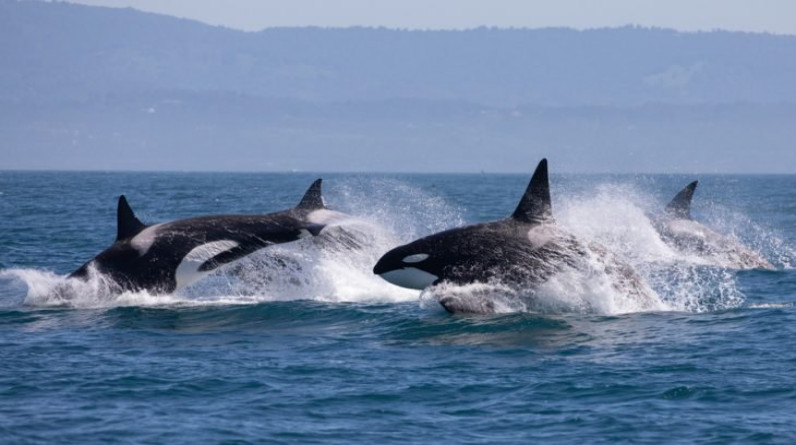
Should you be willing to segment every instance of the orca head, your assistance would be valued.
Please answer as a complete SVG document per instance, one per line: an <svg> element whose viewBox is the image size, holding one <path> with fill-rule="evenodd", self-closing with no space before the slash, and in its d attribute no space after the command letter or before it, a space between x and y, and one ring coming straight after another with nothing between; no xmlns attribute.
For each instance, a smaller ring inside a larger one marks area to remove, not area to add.
<svg viewBox="0 0 796 445"><path fill-rule="evenodd" d="M380 258L373 270L375 274L396 285L413 289L422 289L443 280L447 280L462 283L485 278L485 271L496 266L502 261L501 257L495 255L494 247L510 236L511 228L521 228L521 233L526 234L526 228L554 222L552 212L546 159L541 159L514 213L506 220L457 228L431 235L393 249Z"/></svg>
<svg viewBox="0 0 796 445"><path fill-rule="evenodd" d="M131 244L131 240L148 227L135 216L124 195L121 195L118 200L117 213L117 234L116 239L112 245L98 254L92 259L70 274L69 278L88 278L89 269L93 268L100 272L111 276L119 284L125 287L130 287L130 279L125 272L127 265L141 257L142 252Z"/></svg>
<svg viewBox="0 0 796 445"><path fill-rule="evenodd" d="M134 265L141 256L139 252L127 242L116 242L69 275L69 278L80 278L86 280L89 276L89 271L93 269L105 276L110 278L115 284L124 289L136 291L149 287L143 280L151 278L134 273L135 269Z"/></svg>
<svg viewBox="0 0 796 445"><path fill-rule="evenodd" d="M699 182L695 180L682 189L667 205L665 208L666 215L670 217L670 218L679 219L691 220L691 205L693 194Z"/></svg>
<svg viewBox="0 0 796 445"><path fill-rule="evenodd" d="M439 281L443 274L444 263L440 262L438 249L435 249L435 243L430 239L436 235L432 235L402 246L397 247L384 254L378 261L373 269L374 274L379 275L388 282L398 286L413 289L421 290Z"/></svg>

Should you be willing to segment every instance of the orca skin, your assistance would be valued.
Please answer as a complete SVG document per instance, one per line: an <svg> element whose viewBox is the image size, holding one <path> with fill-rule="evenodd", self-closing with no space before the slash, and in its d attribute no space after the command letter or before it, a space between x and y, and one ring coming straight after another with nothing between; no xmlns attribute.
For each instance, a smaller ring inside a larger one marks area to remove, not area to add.
<svg viewBox="0 0 796 445"><path fill-rule="evenodd" d="M774 266L757 252L744 245L735 238L723 235L692 219L691 212L691 203L698 181L693 181L677 194L667 205L663 214L653 219L653 224L666 244L684 253L695 255L714 265L734 269L765 269L774 270Z"/></svg>
<svg viewBox="0 0 796 445"><path fill-rule="evenodd" d="M556 226L552 213L547 166L547 160L543 159L538 165L522 198L513 214L506 219L452 229L434 234L395 248L388 252L378 261L372 271L395 285L415 289L421 289L445 282L460 285L472 283L487 283L496 281L520 289L533 289L567 268L578 268L587 255L597 256L606 266L605 271L617 275L616 287L627 287L619 291L637 295L649 307L655 306L653 293L639 275L628 265L616 259L604 248L595 244L585 245L572 235ZM493 312L493 305L467 302L453 296L443 296L439 301L448 312L465 312L484 313Z"/></svg>
<svg viewBox="0 0 796 445"><path fill-rule="evenodd" d="M146 291L158 293L169 293L191 284L220 267L233 262L269 245L292 242L305 237L318 235L329 221L344 215L326 208L321 193L321 179L317 179L309 188L298 205L291 209L263 215L219 215L195 217L147 226L136 218L125 197L120 195L117 212L117 239L112 245L71 274L70 278L87 278L91 269L95 270L112 281L122 291Z"/></svg>

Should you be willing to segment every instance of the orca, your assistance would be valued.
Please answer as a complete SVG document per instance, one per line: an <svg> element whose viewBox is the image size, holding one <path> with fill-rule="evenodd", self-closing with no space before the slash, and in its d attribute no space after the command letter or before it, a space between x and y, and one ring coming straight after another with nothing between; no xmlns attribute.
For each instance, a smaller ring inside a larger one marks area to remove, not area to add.
<svg viewBox="0 0 796 445"><path fill-rule="evenodd" d="M691 215L691 205L693 196L698 184L696 179L684 187L666 206L663 214L653 218L653 224L666 244L684 253L695 255L714 265L734 269L776 269L773 265L757 252L744 245L734 237L720 234L693 219Z"/></svg>
<svg viewBox="0 0 796 445"><path fill-rule="evenodd" d="M653 306L654 293L631 267L615 258L605 249L597 245L586 245L556 225L553 217L546 159L541 159L518 205L512 215L505 219L451 229L427 236L391 250L382 256L372 271L394 285L419 290L443 283L458 285L496 282L524 290L536 288L556 274L569 268L578 269L587 255L596 256L606 264L605 271L619 276L611 283L617 287L626 287ZM492 304L467 302L453 295L443 296L438 300L446 310L453 313L486 313L495 311Z"/></svg>
<svg viewBox="0 0 796 445"><path fill-rule="evenodd" d="M270 245L292 242L306 237L317 236L326 225L345 214L327 209L321 191L321 179L316 179L309 188L297 206L287 210L261 215L220 215L202 216L151 225L144 224L135 216L124 195L119 197L117 212L117 233L115 242L108 248L76 270L68 277L87 279L93 269L108 279L122 291L145 291L157 293L170 293L194 283L211 272Z"/></svg>

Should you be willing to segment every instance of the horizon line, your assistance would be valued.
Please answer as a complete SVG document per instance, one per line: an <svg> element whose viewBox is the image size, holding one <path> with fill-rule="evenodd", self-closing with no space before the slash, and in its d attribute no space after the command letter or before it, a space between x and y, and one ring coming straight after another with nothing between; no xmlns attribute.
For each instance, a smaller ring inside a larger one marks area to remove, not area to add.
<svg viewBox="0 0 796 445"><path fill-rule="evenodd" d="M381 175L515 175L527 175L532 173L532 169L525 171L432 171L375 171L350 170L345 171L295 170L210 170L198 169L184 170L162 169L139 170L131 169L61 169L39 168L0 168L0 173L107 173L138 174L142 173L203 174L265 174L288 175ZM578 175L613 175L634 176L673 175L690 176L796 176L796 172L789 173L775 172L625 172L560 170L551 174Z"/></svg>

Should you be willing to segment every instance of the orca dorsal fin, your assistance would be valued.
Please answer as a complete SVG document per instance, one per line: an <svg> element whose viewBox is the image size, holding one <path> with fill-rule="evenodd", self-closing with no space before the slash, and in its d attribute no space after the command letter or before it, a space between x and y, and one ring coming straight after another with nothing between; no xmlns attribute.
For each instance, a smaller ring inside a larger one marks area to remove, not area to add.
<svg viewBox="0 0 796 445"><path fill-rule="evenodd" d="M547 163L547 159L542 159L539 163L516 209L512 215L513 219L523 222L530 223L553 222L551 200L549 186Z"/></svg>
<svg viewBox="0 0 796 445"><path fill-rule="evenodd" d="M682 219L691 219L691 215L690 211L692 198L698 182L695 180L689 184L679 192L665 208L665 210L670 216Z"/></svg>
<svg viewBox="0 0 796 445"><path fill-rule="evenodd" d="M322 179L320 178L313 182L306 192L296 208L310 210L316 210L325 208L325 205L321 189Z"/></svg>
<svg viewBox="0 0 796 445"><path fill-rule="evenodd" d="M118 200L117 215L117 241L125 239L131 238L141 232L146 226L135 216L124 195L121 195Z"/></svg>

